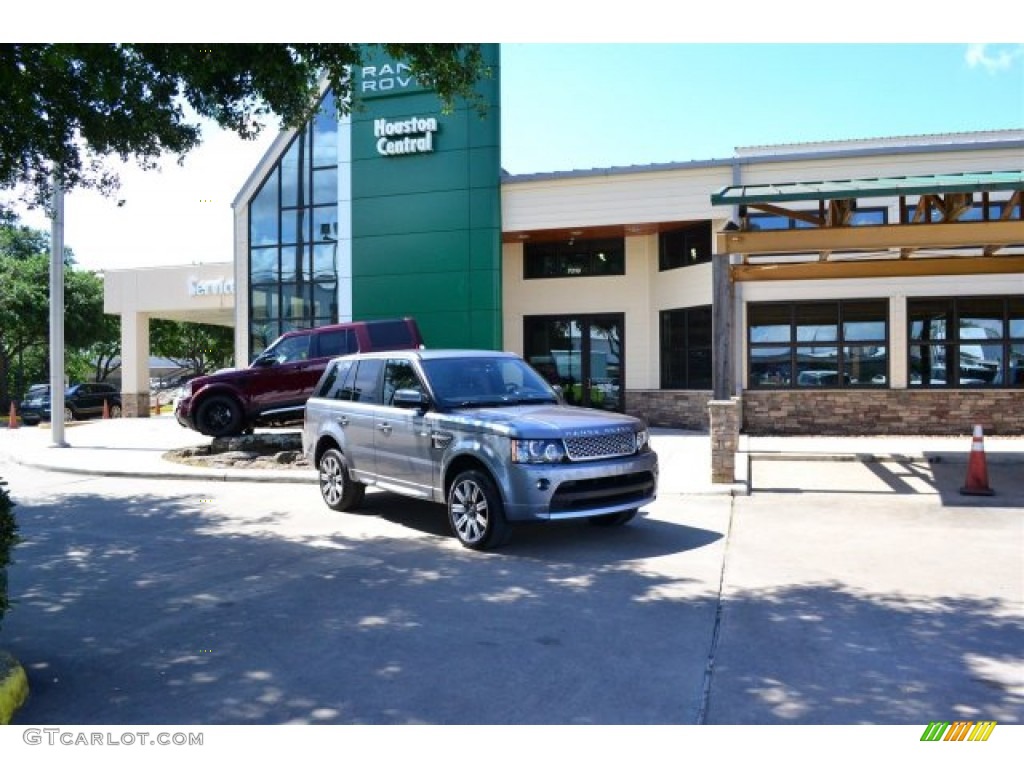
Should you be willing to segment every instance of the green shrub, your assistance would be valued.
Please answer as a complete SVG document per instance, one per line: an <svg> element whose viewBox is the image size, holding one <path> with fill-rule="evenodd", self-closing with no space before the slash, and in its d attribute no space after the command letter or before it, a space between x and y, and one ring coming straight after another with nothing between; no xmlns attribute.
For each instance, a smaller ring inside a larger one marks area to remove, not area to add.
<svg viewBox="0 0 1024 768"><path fill-rule="evenodd" d="M5 487L7 483L0 478L0 625L2 625L3 617L8 607L6 568L11 561L11 551L18 542L17 525L12 511L15 505Z"/></svg>

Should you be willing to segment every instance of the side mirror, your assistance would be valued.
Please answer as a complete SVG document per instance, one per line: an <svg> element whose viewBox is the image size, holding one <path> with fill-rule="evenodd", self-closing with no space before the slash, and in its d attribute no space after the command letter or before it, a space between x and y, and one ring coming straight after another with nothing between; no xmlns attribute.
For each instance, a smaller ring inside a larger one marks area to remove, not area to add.
<svg viewBox="0 0 1024 768"><path fill-rule="evenodd" d="M400 389L395 392L392 403L395 407L402 408L408 408L420 410L425 410L429 404L429 397L424 393L414 389Z"/></svg>
<svg viewBox="0 0 1024 768"><path fill-rule="evenodd" d="M277 359L273 356L263 356L259 356L252 362L251 367L258 368L267 367L271 367L277 364Z"/></svg>
<svg viewBox="0 0 1024 768"><path fill-rule="evenodd" d="M551 386L556 395L559 403L559 404L564 405L566 404L563 387L559 384L556 384Z"/></svg>

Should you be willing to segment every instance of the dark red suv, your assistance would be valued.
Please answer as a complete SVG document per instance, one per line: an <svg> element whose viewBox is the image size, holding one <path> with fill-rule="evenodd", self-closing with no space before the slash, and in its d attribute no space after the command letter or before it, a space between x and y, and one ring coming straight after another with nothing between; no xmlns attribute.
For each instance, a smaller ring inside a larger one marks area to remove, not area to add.
<svg viewBox="0 0 1024 768"><path fill-rule="evenodd" d="M412 318L391 320L358 321L289 332L283 335L257 357L248 368L225 371L192 379L174 411L178 422L186 427L214 437L242 434L261 424L302 420L305 403L331 358L358 352L421 348L423 343L418 327Z"/></svg>

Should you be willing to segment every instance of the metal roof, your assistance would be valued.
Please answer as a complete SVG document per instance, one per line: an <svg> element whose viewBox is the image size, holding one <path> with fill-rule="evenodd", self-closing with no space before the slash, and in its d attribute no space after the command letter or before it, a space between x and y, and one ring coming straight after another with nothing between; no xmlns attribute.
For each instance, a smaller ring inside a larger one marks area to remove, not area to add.
<svg viewBox="0 0 1024 768"><path fill-rule="evenodd" d="M794 182L724 187L711 195L712 205L735 205L814 200L828 200L873 197L884 197L960 193L1024 189L1024 171L989 171L955 174L857 179L813 182Z"/></svg>

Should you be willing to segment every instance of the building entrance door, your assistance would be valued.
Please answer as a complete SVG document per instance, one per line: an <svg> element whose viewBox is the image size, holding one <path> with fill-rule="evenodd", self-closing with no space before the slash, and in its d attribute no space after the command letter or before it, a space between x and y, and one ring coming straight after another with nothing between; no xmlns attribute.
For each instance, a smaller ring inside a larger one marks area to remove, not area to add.
<svg viewBox="0 0 1024 768"><path fill-rule="evenodd" d="M526 359L553 384L560 385L568 404L618 411L623 409L624 363L624 315L620 313L564 316L529 316L524 319L524 349Z"/></svg>

